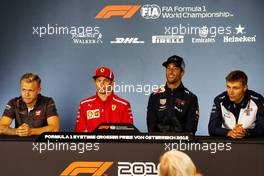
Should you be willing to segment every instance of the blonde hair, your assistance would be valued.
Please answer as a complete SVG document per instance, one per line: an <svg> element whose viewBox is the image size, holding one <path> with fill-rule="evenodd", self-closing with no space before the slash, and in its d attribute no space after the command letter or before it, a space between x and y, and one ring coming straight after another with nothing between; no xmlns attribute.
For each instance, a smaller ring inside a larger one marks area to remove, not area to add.
<svg viewBox="0 0 264 176"><path fill-rule="evenodd" d="M201 174L197 172L196 168L190 157L186 154L180 151L174 150L170 151L169 151L163 154L160 159L159 176L202 176Z"/></svg>
<svg viewBox="0 0 264 176"><path fill-rule="evenodd" d="M40 87L41 81L41 80L39 76L37 74L33 73L25 73L25 74L21 76L20 81L21 83L22 80L28 83L32 83L30 82L36 81Z"/></svg>

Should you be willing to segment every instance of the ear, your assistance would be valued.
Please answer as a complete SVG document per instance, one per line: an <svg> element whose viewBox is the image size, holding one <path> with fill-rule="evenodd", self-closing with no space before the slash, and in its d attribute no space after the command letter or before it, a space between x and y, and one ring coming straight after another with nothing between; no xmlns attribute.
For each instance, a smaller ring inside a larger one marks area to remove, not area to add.
<svg viewBox="0 0 264 176"><path fill-rule="evenodd" d="M182 78L185 72L183 69L181 72L181 76Z"/></svg>
<svg viewBox="0 0 264 176"><path fill-rule="evenodd" d="M115 82L114 80L112 81L111 82L111 86L113 86Z"/></svg>
<svg viewBox="0 0 264 176"><path fill-rule="evenodd" d="M245 85L244 88L244 92L248 89L248 85Z"/></svg>
<svg viewBox="0 0 264 176"><path fill-rule="evenodd" d="M42 88L41 87L40 85L38 92L39 95L40 93Z"/></svg>

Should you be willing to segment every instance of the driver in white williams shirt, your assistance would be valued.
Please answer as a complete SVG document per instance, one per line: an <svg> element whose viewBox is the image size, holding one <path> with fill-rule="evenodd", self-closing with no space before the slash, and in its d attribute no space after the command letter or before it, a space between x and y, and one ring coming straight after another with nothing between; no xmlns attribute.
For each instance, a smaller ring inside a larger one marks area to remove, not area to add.
<svg viewBox="0 0 264 176"><path fill-rule="evenodd" d="M235 139L243 138L246 136L264 136L264 100L263 96L251 90L248 90L247 81L247 76L243 71L237 70L238 71L233 71L227 75L226 80L227 91L226 91L219 95L214 99L214 104L212 110L208 127L209 127L209 134L212 136L228 136Z"/></svg>

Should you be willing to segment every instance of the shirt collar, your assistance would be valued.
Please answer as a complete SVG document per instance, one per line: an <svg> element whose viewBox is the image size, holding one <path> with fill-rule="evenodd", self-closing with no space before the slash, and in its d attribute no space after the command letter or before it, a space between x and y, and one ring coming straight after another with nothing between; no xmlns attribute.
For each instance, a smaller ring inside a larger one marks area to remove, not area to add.
<svg viewBox="0 0 264 176"><path fill-rule="evenodd" d="M19 99L19 103L21 108L24 109L28 109L28 108L22 98L22 96L20 96ZM33 108L34 109L39 106L41 97L43 95L39 94L38 94L36 103L35 104Z"/></svg>
<svg viewBox="0 0 264 176"><path fill-rule="evenodd" d="M228 95L226 96L228 103L228 104L233 105L234 108L245 108L247 106L250 99L250 95L248 90L246 90L245 94L243 99L240 103L236 104L229 99Z"/></svg>
<svg viewBox="0 0 264 176"><path fill-rule="evenodd" d="M172 89L168 87L167 82L165 86L166 91L176 93L176 92L180 92L180 91L184 90L184 87L182 83L176 88L172 90Z"/></svg>
<svg viewBox="0 0 264 176"><path fill-rule="evenodd" d="M105 103L103 102L107 102L113 99L114 95L114 92L113 92L107 97L106 101L102 101L100 97L99 97L97 92L96 94L96 99L98 99L98 101Z"/></svg>

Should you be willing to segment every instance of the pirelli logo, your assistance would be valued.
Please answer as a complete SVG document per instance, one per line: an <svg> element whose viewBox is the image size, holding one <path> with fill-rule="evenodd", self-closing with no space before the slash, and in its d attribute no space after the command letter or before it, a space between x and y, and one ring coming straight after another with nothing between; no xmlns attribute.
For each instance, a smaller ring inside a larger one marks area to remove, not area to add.
<svg viewBox="0 0 264 176"><path fill-rule="evenodd" d="M104 174L107 170L113 163L114 162L73 162L59 175L62 176L76 176L79 174L88 174L92 176L102 176L106 174Z"/></svg>
<svg viewBox="0 0 264 176"><path fill-rule="evenodd" d="M106 19L110 18L114 16L119 16L125 19L128 19L132 17L138 11L141 6L142 5L107 5L97 14L95 18L98 19Z"/></svg>

